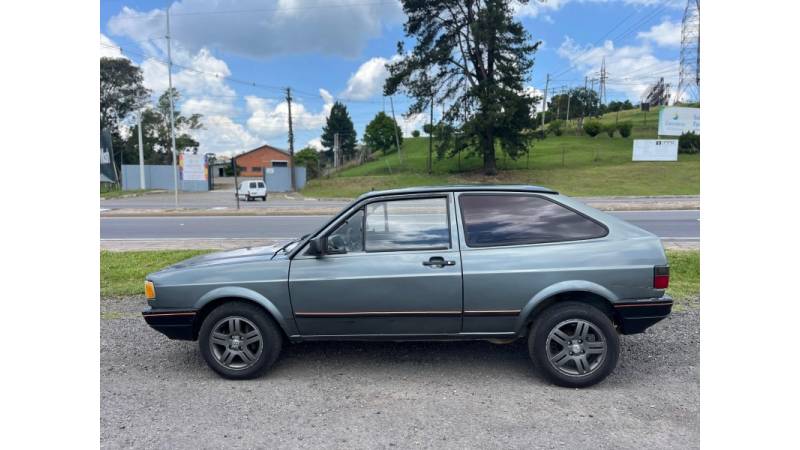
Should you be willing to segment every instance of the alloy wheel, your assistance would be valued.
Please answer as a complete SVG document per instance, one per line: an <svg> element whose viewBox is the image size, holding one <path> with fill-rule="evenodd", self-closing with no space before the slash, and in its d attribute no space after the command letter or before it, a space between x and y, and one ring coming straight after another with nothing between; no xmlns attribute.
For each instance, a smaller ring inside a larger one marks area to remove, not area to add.
<svg viewBox="0 0 800 450"><path fill-rule="evenodd" d="M212 329L209 342L211 353L217 362L226 368L234 370L243 370L253 365L259 360L263 347L263 338L259 329L252 321L240 316L231 316L219 320Z"/></svg>
<svg viewBox="0 0 800 450"><path fill-rule="evenodd" d="M547 358L551 365L560 372L570 376L585 376L595 371L604 361L607 351L607 346L605 337L597 325L583 319L569 319L558 324L549 332L546 343Z"/></svg>

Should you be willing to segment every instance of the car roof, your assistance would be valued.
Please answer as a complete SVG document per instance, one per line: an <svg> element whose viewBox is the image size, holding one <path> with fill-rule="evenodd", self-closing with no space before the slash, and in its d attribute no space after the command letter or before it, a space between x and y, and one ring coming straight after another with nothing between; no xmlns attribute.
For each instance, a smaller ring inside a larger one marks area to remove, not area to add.
<svg viewBox="0 0 800 450"><path fill-rule="evenodd" d="M529 185L483 185L478 184L474 185L460 185L438 186L425 186L385 190L366 192L357 198L362 199L380 196L425 193L452 192L488 191L507 192L529 192L553 194L558 194L558 192L545 187Z"/></svg>

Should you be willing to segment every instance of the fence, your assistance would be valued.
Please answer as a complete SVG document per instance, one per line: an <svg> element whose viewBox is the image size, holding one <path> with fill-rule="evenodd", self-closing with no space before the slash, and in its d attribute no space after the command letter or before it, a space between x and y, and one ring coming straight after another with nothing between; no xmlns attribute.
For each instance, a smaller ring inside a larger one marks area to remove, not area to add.
<svg viewBox="0 0 800 450"><path fill-rule="evenodd" d="M291 192L291 179L289 169L288 167L274 167L272 168L266 168L264 172L263 177L267 187L268 192ZM300 166L294 167L295 173L296 190L299 190L303 188L306 182L306 167Z"/></svg>
<svg viewBox="0 0 800 450"><path fill-rule="evenodd" d="M173 168L171 165L144 165L145 185L147 189L162 189L172 191L174 187ZM122 189L126 191L144 189L140 186L139 165L122 165ZM179 180L179 189L182 191L201 192L210 190L210 181L193 181Z"/></svg>

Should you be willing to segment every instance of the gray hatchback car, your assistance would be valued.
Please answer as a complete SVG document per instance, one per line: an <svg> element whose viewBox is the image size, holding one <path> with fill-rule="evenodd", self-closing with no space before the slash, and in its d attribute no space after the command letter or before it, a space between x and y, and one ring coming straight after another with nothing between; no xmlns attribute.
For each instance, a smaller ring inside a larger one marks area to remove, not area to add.
<svg viewBox="0 0 800 450"><path fill-rule="evenodd" d="M172 339L199 340L200 351L210 367L224 377L238 379L257 377L274 364L286 342L321 340L432 340L474 339L506 342L526 337L530 356L542 375L560 386L583 387L599 382L614 370L619 356L619 334L640 333L669 314L673 303L665 293L669 280L669 266L660 240L649 232L548 189L534 186L448 186L371 192L361 196L314 233L279 246L254 247L199 256L148 275L145 285L149 306L142 314L149 325Z"/></svg>

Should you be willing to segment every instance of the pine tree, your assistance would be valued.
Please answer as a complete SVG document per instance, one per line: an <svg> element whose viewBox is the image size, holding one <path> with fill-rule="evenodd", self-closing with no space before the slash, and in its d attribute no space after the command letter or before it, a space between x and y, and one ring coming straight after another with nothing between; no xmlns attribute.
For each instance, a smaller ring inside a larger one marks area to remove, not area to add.
<svg viewBox="0 0 800 450"><path fill-rule="evenodd" d="M425 113L432 101L435 105L447 104L438 137L437 152L441 156L447 153L452 156L464 150L482 154L485 174L496 175L495 143L499 143L507 154L513 158L528 152L532 134L527 132L534 127L532 115L534 104L538 99L525 93L524 83L533 64L532 57L540 43L531 41L522 24L515 19L509 0L402 0L407 19L404 28L407 36L417 39L413 52L406 54L402 42L398 43L399 60L388 66L390 74L384 87L385 94L391 95L401 89L416 100L409 108L408 114Z"/></svg>
<svg viewBox="0 0 800 450"><path fill-rule="evenodd" d="M337 101L333 105L329 116L326 121L321 138L321 142L325 153L328 158L333 158L334 138L334 134L339 133L339 138L340 148L345 158L350 159L355 155L355 144L357 140L356 132L352 121L345 105Z"/></svg>

